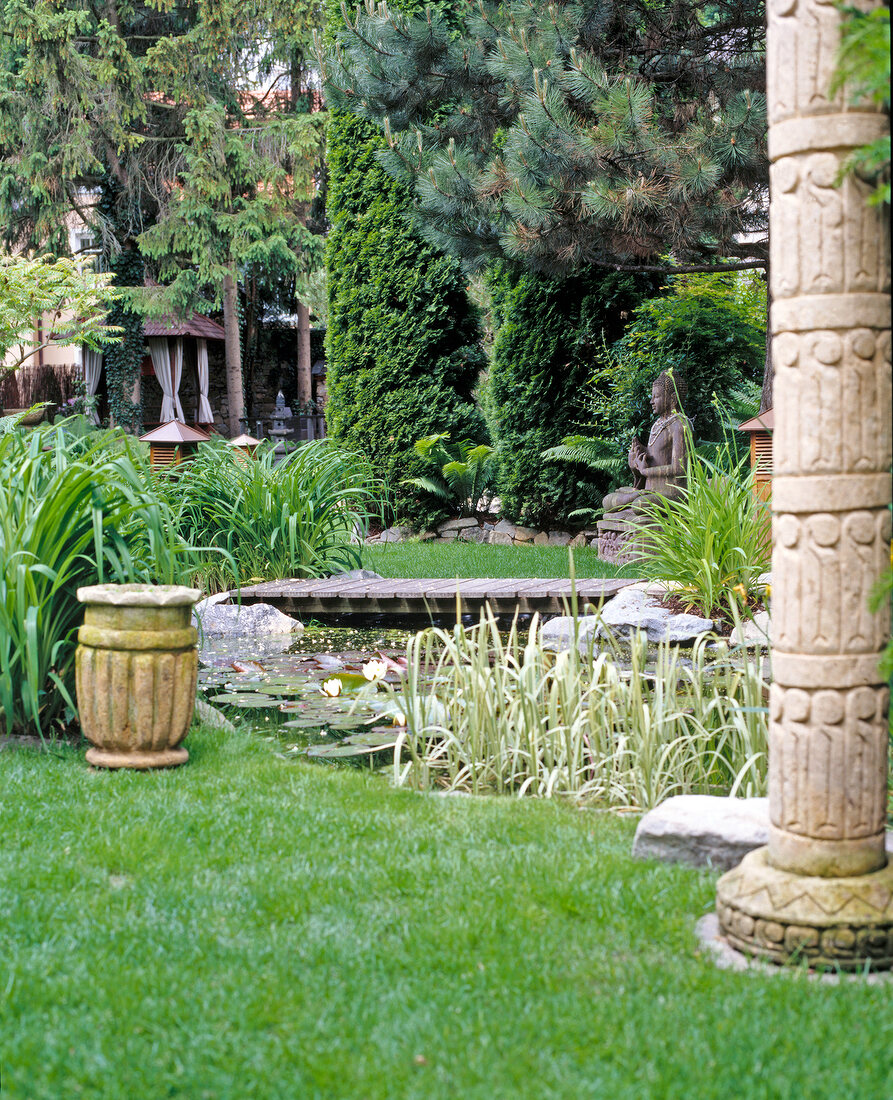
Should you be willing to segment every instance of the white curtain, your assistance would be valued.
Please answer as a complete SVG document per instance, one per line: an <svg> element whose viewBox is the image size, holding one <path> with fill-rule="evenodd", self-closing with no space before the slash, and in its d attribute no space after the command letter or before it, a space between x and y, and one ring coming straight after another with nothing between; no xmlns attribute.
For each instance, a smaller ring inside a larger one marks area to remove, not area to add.
<svg viewBox="0 0 893 1100"><path fill-rule="evenodd" d="M148 338L149 350L154 372L164 395L162 403L160 416L162 423L174 420L184 421L184 416L178 395L179 384L182 372L182 363L183 351L182 338L177 338L173 363L170 356L168 339L162 338Z"/></svg>
<svg viewBox="0 0 893 1100"><path fill-rule="evenodd" d="M179 389L182 377L183 358L184 348L182 337L178 337L175 342L172 364L173 394L175 409L175 419L181 422L185 422L185 415L179 397Z"/></svg>
<svg viewBox="0 0 893 1100"><path fill-rule="evenodd" d="M197 341L197 351L196 356L198 387L198 402L196 422L200 424L211 424L215 421L209 400L209 375L207 341L200 337Z"/></svg>
<svg viewBox="0 0 893 1100"><path fill-rule="evenodd" d="M88 410L93 422L99 425L100 421L96 407L96 398L100 380L103 361L103 355L101 351L94 350L87 347L82 347L82 359Z"/></svg>

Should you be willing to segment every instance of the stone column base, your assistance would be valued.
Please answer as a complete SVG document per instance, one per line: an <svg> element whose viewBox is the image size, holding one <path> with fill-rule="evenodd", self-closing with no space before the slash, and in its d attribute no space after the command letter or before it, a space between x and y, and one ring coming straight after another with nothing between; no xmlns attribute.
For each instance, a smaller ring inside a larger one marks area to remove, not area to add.
<svg viewBox="0 0 893 1100"><path fill-rule="evenodd" d="M717 910L721 931L731 945L740 951L779 963L806 961L810 967L826 967L844 970L862 969L868 964L872 970L893 968L893 863L874 873L844 878L807 877L779 870L768 864L768 847L750 852L736 868L721 877L717 886Z"/></svg>

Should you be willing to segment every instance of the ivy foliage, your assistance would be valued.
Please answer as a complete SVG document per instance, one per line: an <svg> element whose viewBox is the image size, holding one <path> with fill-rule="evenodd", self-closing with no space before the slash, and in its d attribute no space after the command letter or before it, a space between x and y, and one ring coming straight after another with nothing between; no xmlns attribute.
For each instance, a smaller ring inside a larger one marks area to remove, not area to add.
<svg viewBox="0 0 893 1100"><path fill-rule="evenodd" d="M618 339L637 304L657 287L653 276L597 273L553 280L531 273L522 273L499 266L490 277L496 333L485 401L489 423L498 454L497 491L502 502L502 515L511 521L546 527L567 521L568 513L580 507L595 507L603 490L590 479L582 478L579 466L544 462L541 453L575 432L590 418L590 385L595 361L607 344Z"/></svg>
<svg viewBox="0 0 893 1100"><path fill-rule="evenodd" d="M468 299L457 260L441 254L414 232L405 215L409 201L408 187L387 175L376 157L384 142L372 123L338 111L330 118L327 137L329 171L327 261L329 297L329 316L326 340L329 398L326 411L329 434L339 443L366 456L376 472L392 489L399 517L418 526L435 518L422 492L403 481L424 474L425 463L412 447L421 436L449 430L453 439L486 440L485 421L473 402L473 391L486 360L480 346L478 316Z"/></svg>

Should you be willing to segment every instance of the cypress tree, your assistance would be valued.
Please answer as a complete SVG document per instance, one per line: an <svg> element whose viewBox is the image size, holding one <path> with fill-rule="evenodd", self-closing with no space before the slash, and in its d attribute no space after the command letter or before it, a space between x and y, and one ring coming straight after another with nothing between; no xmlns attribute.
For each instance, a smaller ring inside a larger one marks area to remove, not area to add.
<svg viewBox="0 0 893 1100"><path fill-rule="evenodd" d="M422 473L422 464L411 448L415 440L438 431L450 431L452 439L480 441L487 435L483 418L473 402L473 390L486 361L480 346L477 314L469 301L458 261L437 251L414 230L408 217L411 194L407 184L389 177L378 160L385 143L378 128L342 109L331 112L327 133L329 231L326 248L330 308L326 340L329 398L326 413L331 437L365 454L393 492L398 516L418 525L431 518L402 480ZM331 5L329 34L342 25L341 13Z"/></svg>
<svg viewBox="0 0 893 1100"><path fill-rule="evenodd" d="M568 513L579 508L596 508L600 503L600 489L571 464L543 461L542 452L581 430L590 416L592 374L605 347L619 337L637 304L655 287L655 276L594 272L555 280L499 265L489 279L493 295L496 332L485 405L498 456L498 490L504 518L532 526L548 528L568 522Z"/></svg>

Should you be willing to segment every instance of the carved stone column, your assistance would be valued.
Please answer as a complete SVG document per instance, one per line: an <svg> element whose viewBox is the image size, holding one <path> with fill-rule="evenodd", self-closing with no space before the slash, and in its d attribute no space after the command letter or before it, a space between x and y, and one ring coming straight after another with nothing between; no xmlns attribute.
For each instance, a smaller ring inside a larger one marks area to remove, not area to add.
<svg viewBox="0 0 893 1100"><path fill-rule="evenodd" d="M768 63L772 323L775 388L772 655L769 776L771 829L769 846L754 852L718 882L720 928L735 947L780 961L795 957L844 968L893 966L893 870L884 852L889 694L878 673L879 652L889 635L889 614L868 612L869 595L890 558L891 424L889 239L882 207L866 205L870 187L851 176L836 187L840 167L850 151L884 133L888 120L869 105L852 107L846 93L828 99L841 18L833 4L816 0L769 0Z"/></svg>

